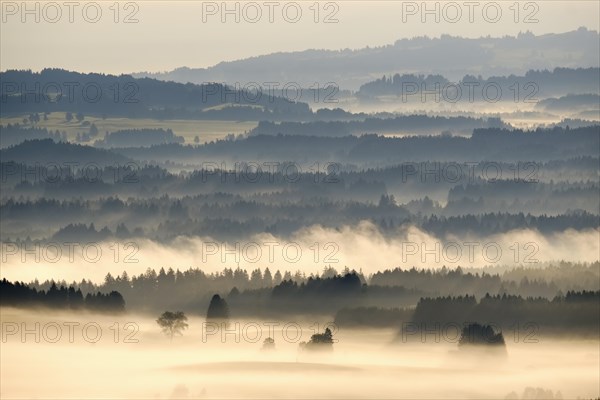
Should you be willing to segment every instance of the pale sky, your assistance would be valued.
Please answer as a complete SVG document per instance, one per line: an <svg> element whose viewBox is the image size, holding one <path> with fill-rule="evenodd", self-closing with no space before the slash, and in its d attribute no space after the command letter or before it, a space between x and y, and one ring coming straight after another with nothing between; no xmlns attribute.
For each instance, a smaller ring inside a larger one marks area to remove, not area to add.
<svg viewBox="0 0 600 400"><path fill-rule="evenodd" d="M23 13L22 1L2 1L1 5L0 50L0 69L28 69L39 70L48 66L87 72L121 73L170 70L181 66L206 67L221 62L276 52L312 49L354 49L392 44L397 39L424 35L437 36L444 34L469 37L513 35L529 30L536 34L572 31L582 26L599 31L600 1L520 1L515 8L515 1L475 1L471 7L467 1L437 2L439 22L435 22L436 14L423 14L422 2L392 1L308 1L286 2L272 1L240 2L228 1L225 6L234 13L225 15L224 2L178 1L154 1L118 2L118 17L114 1L80 2L72 9L61 0L51 4L44 2L28 2L27 7L31 14ZM97 23L87 22L96 19L97 7L102 11ZM436 2L429 1L426 7L435 11ZM123 23L128 14L138 22ZM338 22L323 23L327 15ZM294 24L297 8L303 13ZM532 22L524 23L527 16ZM73 22L69 21L71 9ZM257 9L263 14L258 18ZM270 9L273 21L269 21Z"/></svg>

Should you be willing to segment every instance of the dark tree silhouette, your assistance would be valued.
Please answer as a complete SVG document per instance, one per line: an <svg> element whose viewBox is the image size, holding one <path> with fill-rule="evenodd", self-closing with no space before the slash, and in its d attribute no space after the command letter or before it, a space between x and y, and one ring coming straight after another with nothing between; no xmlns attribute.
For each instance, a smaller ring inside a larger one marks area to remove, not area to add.
<svg viewBox="0 0 600 400"><path fill-rule="evenodd" d="M271 337L267 337L263 342L263 344L261 350L264 351L271 351L275 350L275 341Z"/></svg>
<svg viewBox="0 0 600 400"><path fill-rule="evenodd" d="M229 317L229 308L226 301L217 294L215 294L212 298L208 308L207 315L207 320L227 320Z"/></svg>
<svg viewBox="0 0 600 400"><path fill-rule="evenodd" d="M165 311L156 321L161 328L164 334L168 336L172 342L174 334L175 335L183 336L183 330L188 329L187 318L183 312L179 311L175 312Z"/></svg>
<svg viewBox="0 0 600 400"><path fill-rule="evenodd" d="M505 346L505 341L501 332L496 333L491 325L483 325L476 323L466 325L463 329L458 343L459 347L474 345Z"/></svg>
<svg viewBox="0 0 600 400"><path fill-rule="evenodd" d="M90 126L89 135L92 137L94 137L98 135L99 131L95 124L92 123Z"/></svg>
<svg viewBox="0 0 600 400"><path fill-rule="evenodd" d="M7 306L26 307L33 307L40 306L63 309L84 309L103 312L123 312L125 309L125 302L121 294L114 290L107 294L99 292L94 293L88 292L84 299L81 289L61 284L60 287L52 281L47 291L32 288L21 282L12 283L3 278L0 282L0 303Z"/></svg>
<svg viewBox="0 0 600 400"><path fill-rule="evenodd" d="M315 334L311 336L311 339L309 343L318 344L322 344L331 345L333 344L332 333L330 329L326 328L323 334Z"/></svg>
<svg viewBox="0 0 600 400"><path fill-rule="evenodd" d="M300 343L300 349L312 351L313 350L324 350L331 351L333 348L333 335L330 329L326 328L323 334L318 333L312 335L310 341L307 343L304 342Z"/></svg>

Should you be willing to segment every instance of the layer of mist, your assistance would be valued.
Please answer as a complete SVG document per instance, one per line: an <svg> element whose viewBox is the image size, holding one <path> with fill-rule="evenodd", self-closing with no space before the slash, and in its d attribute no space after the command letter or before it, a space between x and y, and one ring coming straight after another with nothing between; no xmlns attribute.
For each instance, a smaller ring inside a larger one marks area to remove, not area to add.
<svg viewBox="0 0 600 400"><path fill-rule="evenodd" d="M534 343L507 341L506 354L461 352L450 339L436 343L432 334L423 342L391 344L398 331L382 329L359 330L339 329L334 335L333 351L322 354L306 354L298 351L300 341L305 340L327 321L277 321L239 320L239 330L232 326L224 338L203 328L204 318L189 318L189 330L172 341L163 336L152 318L131 314L123 316L88 314L24 312L2 307L3 340L1 356L2 366L12 366L1 370L2 398L56 397L83 398L239 398L399 398L406 399L453 398L480 399L525 398L529 399L570 398L594 398L598 396L597 367L600 360L597 340L557 339L541 337ZM35 323L40 323L38 344L34 334L29 332L22 341L21 332L7 335L3 327L8 323L15 323L35 332ZM275 342L275 351L261 351L261 343L271 333ZM70 343L68 323L76 319L81 325L74 326ZM281 328L286 324L296 324L286 335ZM279 323L271 332L264 323ZM57 337L57 326L61 334L56 343L47 342ZM36 376L36 385L31 384L31 376ZM91 326L84 335L84 324ZM528 397L533 393L541 397Z"/></svg>

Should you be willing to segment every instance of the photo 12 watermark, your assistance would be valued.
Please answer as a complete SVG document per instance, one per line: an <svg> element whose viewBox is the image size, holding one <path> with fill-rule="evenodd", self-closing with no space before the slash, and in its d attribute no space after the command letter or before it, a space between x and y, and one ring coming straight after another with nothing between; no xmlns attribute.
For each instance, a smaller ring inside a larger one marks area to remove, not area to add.
<svg viewBox="0 0 600 400"><path fill-rule="evenodd" d="M101 262L124 263L132 263L136 264L140 262L137 257L140 247L135 241L119 242L107 240L103 242L95 241L59 241L37 242L13 242L5 241L0 244L0 256L3 263L15 261L22 263L49 263L53 264L60 263L85 263L96 264ZM90 229L80 226L72 226L72 230L82 230L78 235L83 235ZM79 233L71 232L70 234L76 235Z"/></svg>
<svg viewBox="0 0 600 400"><path fill-rule="evenodd" d="M536 264L540 262L536 257L540 250L539 243L530 241L524 243L514 242L509 245L490 240L488 241L435 241L431 242L401 241L399 257L404 264L433 262L458 265L473 264L478 261L483 261L488 264L496 264L509 261L518 264Z"/></svg>
<svg viewBox="0 0 600 400"><path fill-rule="evenodd" d="M403 322L400 331L400 338L402 343L414 342L417 341L423 343L442 343L459 344L462 336L473 335L475 328L479 324L448 322L444 323L436 322ZM539 337L540 325L534 322L529 321L522 323L516 322L503 331L500 325L494 322L487 322L483 325L493 329L481 330L482 334L479 339L482 344L492 344L497 342L498 334L502 334L503 340L511 340L515 343L535 344L539 342Z"/></svg>
<svg viewBox="0 0 600 400"><path fill-rule="evenodd" d="M446 22L450 24L463 23L482 23L495 24L503 22L534 24L539 23L540 2L530 1L419 1L401 1L401 23L418 22L426 24Z"/></svg>
<svg viewBox="0 0 600 400"><path fill-rule="evenodd" d="M295 24L306 21L318 24L336 24L340 22L340 2L326 1L257 1L221 1L217 2L209 1L202 1L201 19L204 24L213 22L224 23L245 23L249 24L266 23L282 23Z"/></svg>
<svg viewBox="0 0 600 400"><path fill-rule="evenodd" d="M309 85L304 85L298 82L292 81L271 81L255 82L224 82L220 83L210 82L203 82L200 87L202 102L211 104L215 102L239 104L270 104L274 103L278 100L284 100L291 103L305 101L315 104L320 103L329 103L334 104L339 102L338 95L340 89L337 83L332 81L326 82L314 82Z"/></svg>
<svg viewBox="0 0 600 400"><path fill-rule="evenodd" d="M139 173L141 169L137 163L132 161L124 163L116 163L109 166L102 166L96 162L63 161L59 162L53 162L28 164L18 163L12 161L0 163L0 182L4 184L10 182L27 182L31 184L61 184L65 182L76 182L79 184L115 184L119 183L134 184L140 183L140 178Z"/></svg>
<svg viewBox="0 0 600 400"><path fill-rule="evenodd" d="M295 264L304 260L317 264L321 263L330 264L336 264L341 261L336 257L340 251L340 247L338 243L331 241L322 243L316 242L308 244L293 241L281 242L273 240L274 241L250 241L227 243L223 243L208 241L202 242L200 246L201 259L204 264L213 261L222 263L233 262L237 264L243 263L250 264L264 263L267 262L271 264L281 262Z"/></svg>
<svg viewBox="0 0 600 400"><path fill-rule="evenodd" d="M108 81L98 82L91 81L83 82L54 81L44 82L3 81L0 86L1 92L0 101L5 104L9 102L24 104L56 103L61 104L89 103L110 102L127 104L140 102L139 93L140 89L136 81L115 80L112 82Z"/></svg>
<svg viewBox="0 0 600 400"><path fill-rule="evenodd" d="M276 343L281 340L286 343L298 343L315 335L319 335L324 331L329 330L331 337L331 343L336 343L340 341L335 336L339 332L339 328L334 322L329 322L322 324L315 322L308 324L295 321L267 321L255 322L251 321L247 322L206 321L202 323L201 330L202 343L206 343L214 341L218 341L222 343L257 343L269 338Z"/></svg>
<svg viewBox="0 0 600 400"><path fill-rule="evenodd" d="M84 23L95 24L106 21L118 24L134 24L139 22L140 12L139 2L125 1L52 1L2 1L0 4L1 20L3 24L14 23L45 23L50 24L65 23Z"/></svg>
<svg viewBox="0 0 600 400"><path fill-rule="evenodd" d="M51 321L43 323L39 322L19 322L3 321L1 324L1 342L4 343L16 341L22 343L68 343L72 344L77 343L89 343L93 344L103 341L117 343L134 344L139 343L138 332L139 334L139 325L134 322L127 322L123 323L115 322L109 326L105 323L101 323L93 321L83 323L74 321Z"/></svg>

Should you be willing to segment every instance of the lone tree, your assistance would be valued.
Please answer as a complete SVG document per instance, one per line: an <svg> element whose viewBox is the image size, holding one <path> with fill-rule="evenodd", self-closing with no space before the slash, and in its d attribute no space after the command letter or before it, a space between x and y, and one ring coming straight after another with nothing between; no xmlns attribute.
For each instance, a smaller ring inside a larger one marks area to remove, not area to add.
<svg viewBox="0 0 600 400"><path fill-rule="evenodd" d="M229 317L229 308L225 300L226 299L221 298L218 294L214 294L212 298L208 308L207 315L207 320L227 320Z"/></svg>
<svg viewBox="0 0 600 400"><path fill-rule="evenodd" d="M93 137L97 136L99 132L99 131L95 124L93 123L92 123L89 130L89 135Z"/></svg>
<svg viewBox="0 0 600 400"><path fill-rule="evenodd" d="M270 351L275 350L275 341L271 337L267 337L263 342L263 344L261 350L264 351Z"/></svg>
<svg viewBox="0 0 600 400"><path fill-rule="evenodd" d="M501 332L496 333L491 325L482 325L475 322L464 327L462 330L461 336L458 343L459 347L474 345L486 345L496 347L505 347L505 341Z"/></svg>
<svg viewBox="0 0 600 400"><path fill-rule="evenodd" d="M333 335L330 329L326 328L323 334L318 333L312 335L310 340L308 343L302 342L300 344L300 350L326 350L331 351L333 348Z"/></svg>
<svg viewBox="0 0 600 400"><path fill-rule="evenodd" d="M183 312L179 311L175 312L165 311L156 321L161 328L164 334L170 337L171 342L174 335L178 335L183 336L183 330L188 329L187 318Z"/></svg>
<svg viewBox="0 0 600 400"><path fill-rule="evenodd" d="M309 344L317 344L332 345L333 343L332 333L330 329L326 328L324 333L322 334L316 334L312 335Z"/></svg>

